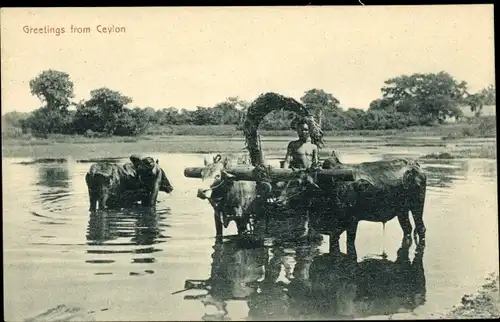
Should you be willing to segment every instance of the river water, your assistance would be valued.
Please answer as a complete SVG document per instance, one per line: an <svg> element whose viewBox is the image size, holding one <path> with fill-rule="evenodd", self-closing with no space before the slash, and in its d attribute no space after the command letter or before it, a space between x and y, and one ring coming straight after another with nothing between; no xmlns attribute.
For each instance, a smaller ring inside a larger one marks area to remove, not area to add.
<svg viewBox="0 0 500 322"><path fill-rule="evenodd" d="M420 162L429 177L424 219L427 229L427 245L424 251L415 252L415 244L408 249L400 249L402 231L396 218L388 222L383 230L382 224L363 222L359 225L356 241L358 264L340 259L333 261L328 255L328 236L322 242L259 247L253 247L231 237L221 243L215 243L212 212L208 202L195 198L200 179L184 178L184 167L203 166L203 154L153 154L159 159L175 189L170 196L161 192L155 213L140 207L122 211L113 211L92 215L88 211L88 196L84 176L91 163L72 159L59 162L31 162L27 159L3 158L4 303L5 320L18 321L37 316L37 320L171 320L314 319L387 317L395 313L410 312L414 318L449 309L458 303L464 293L474 292L490 272L498 272L498 242L497 177L496 160L429 160ZM421 150L394 149L390 151L348 152L340 160L349 163L423 154ZM236 234L232 223L225 234ZM345 234L341 238L341 250L345 252ZM193 289L173 294L187 286ZM208 279L214 281L208 290Z"/></svg>

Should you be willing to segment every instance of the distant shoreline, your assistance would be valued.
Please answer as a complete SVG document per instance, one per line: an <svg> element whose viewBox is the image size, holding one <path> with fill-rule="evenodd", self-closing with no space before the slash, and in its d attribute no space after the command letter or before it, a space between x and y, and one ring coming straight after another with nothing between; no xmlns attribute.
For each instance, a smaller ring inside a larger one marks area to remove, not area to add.
<svg viewBox="0 0 500 322"><path fill-rule="evenodd" d="M156 153L246 153L244 136L204 136L186 135L92 138L81 136L74 136L56 135L45 139L21 138L14 139L8 138L3 140L3 157L33 158L88 158L125 157L133 154ZM425 136L421 133L407 133L396 135L374 136L353 135L349 136L324 136L326 146L320 150L320 156L325 156L330 154L332 150L347 149L372 150L384 148L406 148L429 147L434 151L429 157L438 159L459 158L496 158L496 138L467 138L443 140L440 136ZM264 154L273 154L284 155L286 151L286 143L295 137L291 134L287 136L262 136Z"/></svg>
<svg viewBox="0 0 500 322"><path fill-rule="evenodd" d="M146 135L132 136L104 136L98 132L87 135L74 135L50 134L45 138L36 138L26 134L2 133L3 157L60 158L70 157L81 158L91 158L128 156L132 154L157 153L246 153L245 139L242 131L237 129L235 125L171 125L151 128ZM332 150L351 148L362 150L377 149L382 147L401 148L431 147L430 158L446 159L451 158L496 158L496 123L493 119L472 122L448 123L437 126L417 126L399 129L325 131L324 135L325 147L320 150L320 155L329 155ZM287 142L295 138L297 134L290 130L267 130L263 129L259 131L262 139L264 154L272 154L285 155Z"/></svg>

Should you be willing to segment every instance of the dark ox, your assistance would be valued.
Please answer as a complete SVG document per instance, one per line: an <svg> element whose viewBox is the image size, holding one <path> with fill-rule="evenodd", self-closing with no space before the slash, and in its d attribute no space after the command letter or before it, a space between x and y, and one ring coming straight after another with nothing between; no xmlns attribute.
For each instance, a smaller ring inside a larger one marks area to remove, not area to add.
<svg viewBox="0 0 500 322"><path fill-rule="evenodd" d="M226 229L231 221L235 221L239 235L245 232L253 214L255 214L255 205L257 196L256 187L256 183L252 181L233 181L224 170L231 161L227 156L223 161L221 155L217 155L211 162L205 158L204 163L205 166L202 172L202 183L208 187L198 189L197 197L201 199L207 199L210 203L214 211L214 220L217 237L222 237L223 233L223 227Z"/></svg>
<svg viewBox="0 0 500 322"><path fill-rule="evenodd" d="M418 163L404 159L398 159L387 161L366 162L358 164L341 164L334 152L331 157L323 162L323 169L346 167L352 169L355 174L355 180L349 182L320 181L316 183L311 178L315 172L305 172L300 178L289 181L279 197L278 203L282 207L300 209L307 212L310 229L330 235L330 252L337 255L340 251L339 244L339 237L345 230L347 234L347 251L349 256L356 257L355 240L359 221L368 221L385 223L397 217L403 232L403 242L411 242L412 227L409 218L409 210L412 213L416 227L415 232L415 239L418 234L420 244L425 245L425 234L426 230L423 220L423 214L426 191L426 176Z"/></svg>
<svg viewBox="0 0 500 322"><path fill-rule="evenodd" d="M99 205L99 209L126 207L140 201L143 206L152 206L156 204L159 191L163 191L169 193L174 190L168 179L156 160L150 157L141 158L137 156L130 156L131 163L121 165L105 162L100 162L92 165L89 170L85 178L88 188L90 203L89 211L95 211Z"/></svg>

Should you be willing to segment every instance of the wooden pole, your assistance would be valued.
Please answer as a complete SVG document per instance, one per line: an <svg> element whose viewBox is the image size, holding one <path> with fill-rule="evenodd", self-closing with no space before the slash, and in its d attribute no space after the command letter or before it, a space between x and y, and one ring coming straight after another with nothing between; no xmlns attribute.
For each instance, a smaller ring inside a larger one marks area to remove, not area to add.
<svg viewBox="0 0 500 322"><path fill-rule="evenodd" d="M199 167L188 167L190 168L185 168L184 172L184 176L190 178L202 178L202 172L203 168Z"/></svg>
<svg viewBox="0 0 500 322"><path fill-rule="evenodd" d="M326 180L330 179L340 181L354 181L354 174L352 170L344 168L345 169L321 169L311 174L315 174L319 179ZM253 170L256 169L252 166L235 166L224 170L229 174L233 176L233 180L240 181L240 180L249 181L257 181L257 178L255 178ZM267 168L267 172L272 180L289 180L297 177L300 172L289 169L276 168L268 166ZM185 177L194 178L201 178L201 172L203 168L185 168L184 173Z"/></svg>

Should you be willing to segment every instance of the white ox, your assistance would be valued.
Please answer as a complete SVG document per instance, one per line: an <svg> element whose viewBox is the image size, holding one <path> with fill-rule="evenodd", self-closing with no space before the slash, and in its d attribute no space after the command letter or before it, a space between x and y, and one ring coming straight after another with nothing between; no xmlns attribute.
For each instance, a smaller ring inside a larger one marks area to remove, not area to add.
<svg viewBox="0 0 500 322"><path fill-rule="evenodd" d="M243 157L225 156L218 155L214 157L205 157L201 180L204 187L198 189L197 197L201 199L207 199L213 208L214 212L214 220L216 232L216 237L222 237L223 233L223 227L226 229L231 221L235 221L238 231L239 236L254 224L252 216L255 212L257 194L256 189L256 182L252 181L238 181L230 180L227 174L223 171L228 165L236 163L241 164L248 164L248 159Z"/></svg>

